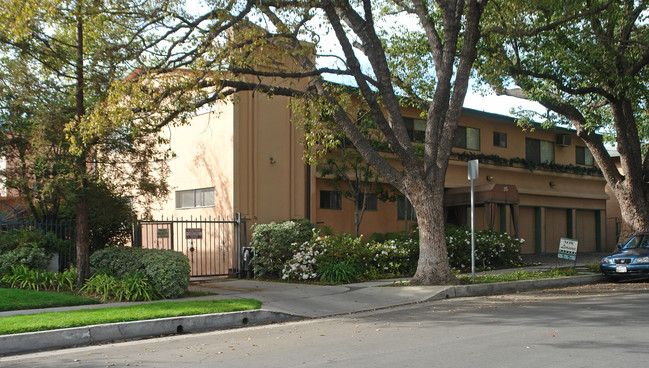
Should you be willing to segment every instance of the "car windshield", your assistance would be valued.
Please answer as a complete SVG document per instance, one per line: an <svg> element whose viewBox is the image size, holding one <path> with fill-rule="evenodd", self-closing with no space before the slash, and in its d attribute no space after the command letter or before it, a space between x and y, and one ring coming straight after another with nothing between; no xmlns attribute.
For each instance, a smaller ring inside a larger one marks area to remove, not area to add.
<svg viewBox="0 0 649 368"><path fill-rule="evenodd" d="M627 242L624 248L627 249L648 248L649 248L649 235L636 235Z"/></svg>

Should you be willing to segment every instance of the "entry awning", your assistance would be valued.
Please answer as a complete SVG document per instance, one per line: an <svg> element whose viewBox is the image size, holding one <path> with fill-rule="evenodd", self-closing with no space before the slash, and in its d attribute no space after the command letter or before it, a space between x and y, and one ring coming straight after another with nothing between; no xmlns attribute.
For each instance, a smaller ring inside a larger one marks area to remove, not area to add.
<svg viewBox="0 0 649 368"><path fill-rule="evenodd" d="M518 237L518 210L520 198L517 188L513 185L501 184L487 184L474 187L474 204L480 206L485 206L487 210L487 223L489 228L493 228L495 219L496 204L503 205L509 205L511 208L511 219L513 224L515 237ZM471 200L471 191L470 187L461 187L459 188L450 188L445 191L444 207L466 206L470 206Z"/></svg>
<svg viewBox="0 0 649 368"><path fill-rule="evenodd" d="M516 187L517 186L504 184L486 184L484 185L479 185L474 187L474 198L475 204L495 203L508 204L518 204L520 201L520 197ZM470 187L462 187L458 188L450 188L445 191L444 207L470 205Z"/></svg>

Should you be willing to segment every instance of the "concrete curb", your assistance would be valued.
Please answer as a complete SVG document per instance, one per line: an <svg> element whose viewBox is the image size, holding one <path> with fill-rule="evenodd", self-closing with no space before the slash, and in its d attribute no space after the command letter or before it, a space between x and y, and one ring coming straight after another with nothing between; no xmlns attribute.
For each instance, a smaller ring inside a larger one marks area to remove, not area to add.
<svg viewBox="0 0 649 368"><path fill-rule="evenodd" d="M97 343L144 338L162 335L171 335L183 333L193 333L255 325L268 324L302 319L302 317L265 310L248 311L166 318L96 325L72 328L7 335L0 335L0 355L14 354L76 346L82 346Z"/></svg>
<svg viewBox="0 0 649 368"><path fill-rule="evenodd" d="M533 280L528 280L494 283L470 285L452 286L427 300L437 300L446 298L469 297L495 295L516 292L555 288L584 285L597 283L605 281L604 277L600 275L587 275L583 276L563 277L557 278Z"/></svg>

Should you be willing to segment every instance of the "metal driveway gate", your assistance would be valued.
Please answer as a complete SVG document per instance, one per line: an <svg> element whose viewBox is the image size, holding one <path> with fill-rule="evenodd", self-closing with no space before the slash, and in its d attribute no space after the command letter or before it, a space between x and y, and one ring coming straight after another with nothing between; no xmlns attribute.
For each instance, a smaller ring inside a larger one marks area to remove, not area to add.
<svg viewBox="0 0 649 368"><path fill-rule="evenodd" d="M245 243L246 235L245 221L241 219L241 214L237 214L234 220L216 220L199 218L195 219L176 219L172 218L168 220L150 221L140 220L134 230L133 239L133 245L137 247L157 249L167 249L181 252L187 256L190 262L191 270L191 276L215 276L238 275L240 271L242 242Z"/></svg>

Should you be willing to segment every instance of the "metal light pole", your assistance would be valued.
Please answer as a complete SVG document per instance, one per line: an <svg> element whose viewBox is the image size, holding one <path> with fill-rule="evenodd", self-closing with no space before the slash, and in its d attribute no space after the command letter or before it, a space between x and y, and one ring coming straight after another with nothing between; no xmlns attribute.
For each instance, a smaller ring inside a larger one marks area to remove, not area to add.
<svg viewBox="0 0 649 368"><path fill-rule="evenodd" d="M468 163L468 178L470 181L470 187L471 191L470 193L471 215L471 261L472 283L476 282L475 281L475 238L474 240L475 227L474 220L475 216L474 209L475 209L474 202L474 179L478 179L478 160L469 160Z"/></svg>

